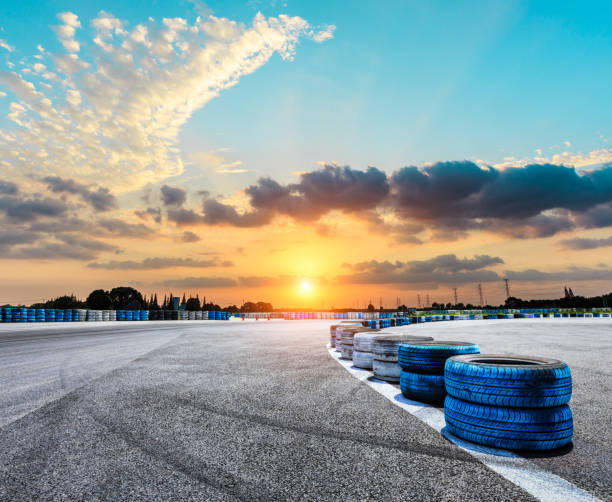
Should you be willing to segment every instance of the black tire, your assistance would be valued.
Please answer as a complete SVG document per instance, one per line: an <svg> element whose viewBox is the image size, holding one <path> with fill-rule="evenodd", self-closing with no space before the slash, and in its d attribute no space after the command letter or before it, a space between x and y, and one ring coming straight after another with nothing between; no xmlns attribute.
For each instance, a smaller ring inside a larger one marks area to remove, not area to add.
<svg viewBox="0 0 612 502"><path fill-rule="evenodd" d="M439 404L443 403L446 393L443 375L422 374L410 372L402 370L400 376L400 388L403 395L408 398L423 402Z"/></svg>
<svg viewBox="0 0 612 502"><path fill-rule="evenodd" d="M481 353L478 345L466 342L444 341L428 341L426 342L403 343L399 345L398 352L398 362L402 369L410 372L443 375L446 361L449 357L456 355Z"/></svg>
<svg viewBox="0 0 612 502"><path fill-rule="evenodd" d="M466 402L448 395L445 401L444 409L447 428L449 432L459 437L475 443L493 447L517 450L549 450L559 448L568 444L572 441L573 433L573 419L570 407L566 405L548 408L512 408L498 407Z"/></svg>
<svg viewBox="0 0 612 502"><path fill-rule="evenodd" d="M501 355L486 355L482 354L453 356L447 360L445 367L445 381L448 394L461 400L495 406L523 408L539 408L560 406L569 402L571 398L572 384L570 368L566 363L557 360L544 358Z"/></svg>

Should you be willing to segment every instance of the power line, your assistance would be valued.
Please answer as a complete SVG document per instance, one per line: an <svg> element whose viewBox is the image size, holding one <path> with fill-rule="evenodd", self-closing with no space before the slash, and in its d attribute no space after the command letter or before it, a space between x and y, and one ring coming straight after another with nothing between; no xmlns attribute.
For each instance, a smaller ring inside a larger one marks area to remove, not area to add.
<svg viewBox="0 0 612 502"><path fill-rule="evenodd" d="M455 305L458 304L458 300L457 289L456 287L453 288L454 296L454 301Z"/></svg>
<svg viewBox="0 0 612 502"><path fill-rule="evenodd" d="M510 296L509 279L507 278L505 278L503 279L505 284L506 298L509 298Z"/></svg>
<svg viewBox="0 0 612 502"><path fill-rule="evenodd" d="M478 283L478 291L480 303L480 306L484 306L485 305L483 297L482 284L480 283Z"/></svg>

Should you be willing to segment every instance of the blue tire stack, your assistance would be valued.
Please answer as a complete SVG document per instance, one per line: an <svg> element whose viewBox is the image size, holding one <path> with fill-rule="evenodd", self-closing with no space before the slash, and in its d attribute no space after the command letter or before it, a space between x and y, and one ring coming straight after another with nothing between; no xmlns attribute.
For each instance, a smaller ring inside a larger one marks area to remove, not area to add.
<svg viewBox="0 0 612 502"><path fill-rule="evenodd" d="M53 309L46 309L45 312L45 322L55 322L55 310Z"/></svg>
<svg viewBox="0 0 612 502"><path fill-rule="evenodd" d="M448 395L445 401L445 415L448 432L472 442L499 448L522 450L552 450L569 444L573 436L573 416L567 403L571 400L572 384L570 368L566 363L554 359L501 355L462 355L448 359L445 368L445 379Z"/></svg>
<svg viewBox="0 0 612 502"><path fill-rule="evenodd" d="M149 311L147 310L144 310L140 311L140 320L143 321L148 321L149 319Z"/></svg>
<svg viewBox="0 0 612 502"><path fill-rule="evenodd" d="M36 310L31 308L27 308L29 309L26 309L26 316L27 322L36 322Z"/></svg>
<svg viewBox="0 0 612 502"><path fill-rule="evenodd" d="M45 322L45 309L36 309L35 314L36 323L37 322Z"/></svg>
<svg viewBox="0 0 612 502"><path fill-rule="evenodd" d="M478 345L466 342L444 341L425 341L423 342L405 343L399 345L398 354L398 363L402 370L400 374L400 389L405 397L425 402L439 404L443 403L446 396L444 376L444 370L446 361L449 357L461 354L477 354L481 352Z"/></svg>
<svg viewBox="0 0 612 502"><path fill-rule="evenodd" d="M55 322L63 322L64 320L64 311L61 309L55 309Z"/></svg>

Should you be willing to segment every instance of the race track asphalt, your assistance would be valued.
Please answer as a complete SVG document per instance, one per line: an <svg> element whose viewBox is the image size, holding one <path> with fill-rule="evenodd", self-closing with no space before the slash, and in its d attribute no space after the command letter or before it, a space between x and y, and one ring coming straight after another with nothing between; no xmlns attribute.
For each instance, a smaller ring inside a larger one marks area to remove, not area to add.
<svg viewBox="0 0 612 502"><path fill-rule="evenodd" d="M329 321L207 322L78 323L56 326L0 327L0 500L502 500L533 500L531 496L356 379L328 355ZM576 384L573 405L576 418L583 417L593 423L577 425L575 449L558 456L531 459L576 484L577 472L585 475L581 487L602 499L612 499L609 443L610 338L612 323L584 346L572 339L566 344L583 352L579 364L572 368ZM533 336L522 339L518 348L553 357L554 347ZM469 337L484 347L487 336L502 350L497 332L478 335L476 326ZM441 339L457 338L455 333L436 336ZM599 412L579 411L594 406ZM416 326L424 332L435 328Z"/></svg>

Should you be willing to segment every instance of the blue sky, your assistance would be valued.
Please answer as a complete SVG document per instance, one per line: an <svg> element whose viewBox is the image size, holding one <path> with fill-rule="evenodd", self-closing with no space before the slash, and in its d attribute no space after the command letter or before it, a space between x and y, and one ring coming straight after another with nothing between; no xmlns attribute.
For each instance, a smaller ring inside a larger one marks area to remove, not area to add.
<svg viewBox="0 0 612 502"><path fill-rule="evenodd" d="M507 156L529 158L539 147L545 156L569 149L562 143L569 140L572 152L586 152L609 146L612 99L608 84L612 81L612 44L609 27L612 8L609 2L254 2L224 2L206 2L213 14L249 24L258 9L266 16L284 13L305 18L312 26L336 24L334 38L321 45L301 39L292 63L275 56L268 63L195 113L180 135L184 152L226 147L228 159L241 160L249 171L234 180L209 180L220 189L250 181L265 173L289 179L293 171L311 170L317 160L334 161L361 169L370 163L390 172L400 166L443 160L469 159L495 163ZM58 44L51 26L57 23L56 14L65 10L75 12L85 24L103 9L135 25L149 17L194 17L203 6L184 1L25 2L0 7L4 38L25 56L35 53L38 43L53 50Z"/></svg>

